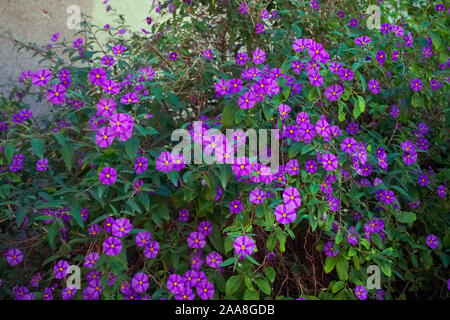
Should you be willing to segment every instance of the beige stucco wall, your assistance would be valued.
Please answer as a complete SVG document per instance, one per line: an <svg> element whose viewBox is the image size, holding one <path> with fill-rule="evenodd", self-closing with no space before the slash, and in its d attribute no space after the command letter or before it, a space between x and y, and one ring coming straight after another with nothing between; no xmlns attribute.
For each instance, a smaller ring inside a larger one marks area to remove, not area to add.
<svg viewBox="0 0 450 320"><path fill-rule="evenodd" d="M73 42L75 30L67 28L67 21L70 15L66 9L73 4L79 6L82 12L92 17L92 23L101 27L108 23L113 24L112 17L105 10L106 6L102 0L0 0L0 94L6 95L17 82L23 70L35 70L41 67L38 62L42 57L32 57L32 53L22 50L18 53L14 46L14 39L26 43L36 43L41 46L47 46L53 33L60 32L62 37ZM146 0L111 0L106 4L124 15L125 19L131 30L139 31L147 26L145 19L148 15L154 20L159 16L155 11L158 1ZM49 107L45 104L37 104L29 99L24 102L30 103L37 113L47 112Z"/></svg>

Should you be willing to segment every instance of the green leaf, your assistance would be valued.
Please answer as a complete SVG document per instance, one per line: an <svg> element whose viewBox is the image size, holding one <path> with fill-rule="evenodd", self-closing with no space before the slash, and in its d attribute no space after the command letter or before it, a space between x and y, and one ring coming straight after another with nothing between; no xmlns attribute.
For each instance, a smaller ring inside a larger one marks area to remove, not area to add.
<svg viewBox="0 0 450 320"><path fill-rule="evenodd" d="M327 257L325 261L324 269L325 273L329 273L333 270L336 265L336 257Z"/></svg>
<svg viewBox="0 0 450 320"><path fill-rule="evenodd" d="M353 111L353 116L356 120L358 118L360 114L360 109L358 104L358 106L354 104Z"/></svg>
<svg viewBox="0 0 450 320"><path fill-rule="evenodd" d="M45 156L43 156L44 141L41 139L36 138L32 137L30 140L31 145L35 154L41 159Z"/></svg>
<svg viewBox="0 0 450 320"><path fill-rule="evenodd" d="M72 145L68 144L64 144L62 147L61 151L63 158L65 164L67 169L69 172L70 173L72 169L72 160L74 152L73 149Z"/></svg>
<svg viewBox="0 0 450 320"><path fill-rule="evenodd" d="M230 258L226 259L223 263L222 261L222 264L219 266L224 267L228 266L232 264L237 260L234 258Z"/></svg>
<svg viewBox="0 0 450 320"><path fill-rule="evenodd" d="M394 214L396 218L399 222L410 224L412 224L417 218L415 213L411 212L404 212L402 211L395 214Z"/></svg>
<svg viewBox="0 0 450 320"><path fill-rule="evenodd" d="M58 225L57 221L54 221L51 225L48 231L48 241L51 248L55 249L55 238L58 231Z"/></svg>
<svg viewBox="0 0 450 320"><path fill-rule="evenodd" d="M234 121L236 112L239 111L239 107L237 105L233 104L230 104L224 107L222 114L222 125L225 127L230 127L234 125Z"/></svg>
<svg viewBox="0 0 450 320"><path fill-rule="evenodd" d="M83 222L80 210L80 204L78 201L74 201L71 206L70 214L74 219L78 225L82 228L83 226Z"/></svg>
<svg viewBox="0 0 450 320"><path fill-rule="evenodd" d="M249 261L258 266L261 264L257 262L254 258L249 255L246 256L246 257Z"/></svg>
<svg viewBox="0 0 450 320"><path fill-rule="evenodd" d="M131 137L133 138L128 139L125 143L126 151L128 156L133 163L134 163L137 153L139 145L139 139L135 136Z"/></svg>
<svg viewBox="0 0 450 320"><path fill-rule="evenodd" d="M244 300L259 300L259 295L257 291L246 289L246 291L244 293Z"/></svg>
<svg viewBox="0 0 450 320"><path fill-rule="evenodd" d="M356 71L361 82L362 90L364 94L366 90L367 85L366 82L366 81L363 75L358 71Z"/></svg>
<svg viewBox="0 0 450 320"><path fill-rule="evenodd" d="M288 153L288 157L291 159L295 157L300 151L302 147L305 144L302 142L298 141L294 143L290 146Z"/></svg>
<svg viewBox="0 0 450 320"><path fill-rule="evenodd" d="M7 160L8 164L12 164L11 163L15 150L14 144L8 144L5 148L4 152L6 160Z"/></svg>
<svg viewBox="0 0 450 320"><path fill-rule="evenodd" d="M344 109L346 108L346 104L344 102L340 101L338 103L339 108L338 111L338 120L341 122L345 121L345 117L346 117Z"/></svg>
<svg viewBox="0 0 450 320"><path fill-rule="evenodd" d="M301 28L296 25L293 22L292 27L292 28L295 32L297 37L300 38L302 37L302 33Z"/></svg>
<svg viewBox="0 0 450 320"><path fill-rule="evenodd" d="M275 279L276 275L276 273L273 267L269 266L267 267L266 267L264 271L265 273L265 274L271 283L273 283Z"/></svg>
<svg viewBox="0 0 450 320"><path fill-rule="evenodd" d="M266 243L266 247L268 251L273 251L275 247L277 239L276 236L277 235L276 232L272 232L267 239Z"/></svg>
<svg viewBox="0 0 450 320"><path fill-rule="evenodd" d="M231 296L240 289L244 283L243 279L241 277L237 276L232 276L227 280L225 290L227 298Z"/></svg>
<svg viewBox="0 0 450 320"><path fill-rule="evenodd" d="M431 31L430 34L430 36L432 40L433 46L435 50L439 50L439 49L441 46L442 41L439 35L435 32Z"/></svg>
<svg viewBox="0 0 450 320"><path fill-rule="evenodd" d="M416 92L417 93L414 93L411 99L411 105L415 107L420 107L424 106L424 100L422 95Z"/></svg>
<svg viewBox="0 0 450 320"><path fill-rule="evenodd" d="M359 106L360 113L363 113L365 110L365 102L364 98L358 95L357 95Z"/></svg>
<svg viewBox="0 0 450 320"><path fill-rule="evenodd" d="M157 86L155 87L151 87L151 90L153 94L159 103L161 104L162 91L162 87L161 86Z"/></svg>
<svg viewBox="0 0 450 320"><path fill-rule="evenodd" d="M256 279L254 280L256 284L265 294L270 295L271 293L271 289L269 281L265 278L261 278L263 279Z"/></svg>
<svg viewBox="0 0 450 320"><path fill-rule="evenodd" d="M16 216L16 223L17 227L20 227L22 224L26 215L27 211L24 207L20 207L17 211Z"/></svg>
<svg viewBox="0 0 450 320"><path fill-rule="evenodd" d="M348 271L349 265L348 261L344 258L340 256L340 257L337 262L336 267L337 273L340 280L345 281L348 279Z"/></svg>
<svg viewBox="0 0 450 320"><path fill-rule="evenodd" d="M336 281L332 287L332 292L335 293L339 291L345 287L345 283L342 281L337 281L337 283Z"/></svg>

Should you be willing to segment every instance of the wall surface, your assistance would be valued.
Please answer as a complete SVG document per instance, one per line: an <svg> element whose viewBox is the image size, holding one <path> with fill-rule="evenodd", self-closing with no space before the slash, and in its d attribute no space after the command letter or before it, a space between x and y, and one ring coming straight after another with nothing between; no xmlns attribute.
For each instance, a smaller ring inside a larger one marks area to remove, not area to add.
<svg viewBox="0 0 450 320"><path fill-rule="evenodd" d="M60 32L60 39L65 38L70 41L74 41L74 33L78 30L71 30L67 25L67 20L71 21L71 13L67 13L68 6L77 5L81 11L92 18L91 22L96 25L102 26L108 23L113 24L112 18L106 11L106 6L110 5L113 9L124 15L126 24L130 25L130 30L138 31L147 26L145 19L150 16L154 19L157 1L149 0L110 0L107 4L103 4L104 0L0 0L0 94L8 95L13 85L17 83L21 73L26 70L35 70L46 66L38 64L41 56L32 57L33 52L22 50L18 52L14 45L18 41L25 43L35 43L43 47L49 45L52 34ZM30 99L24 101L31 104L32 109L38 114L47 113L50 107L46 102L38 104Z"/></svg>

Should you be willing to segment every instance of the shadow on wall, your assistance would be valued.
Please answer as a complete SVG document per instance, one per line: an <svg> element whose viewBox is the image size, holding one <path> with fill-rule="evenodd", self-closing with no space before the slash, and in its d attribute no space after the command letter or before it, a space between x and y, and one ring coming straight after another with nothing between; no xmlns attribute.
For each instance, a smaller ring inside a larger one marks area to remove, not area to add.
<svg viewBox="0 0 450 320"><path fill-rule="evenodd" d="M47 46L53 33L60 32L60 39L65 39L71 42L74 40L74 33L78 30L72 30L67 27L67 21L70 15L67 11L67 7L75 5L79 7L83 13L92 18L92 23L98 26L102 26L108 23L112 23L111 18L106 12L106 6L110 5L116 11L124 14L126 23L130 25L131 31L139 30L146 25L145 19L156 5L153 0L110 0L107 4L103 4L104 0L0 0L0 68L1 72L0 83L0 95L9 95L12 87L16 84L22 72L26 70L34 70L50 66L38 62L43 58L39 55L33 57L33 51L19 50L13 46L16 41L27 44L35 43L39 46ZM37 103L26 96L24 103L30 104L31 108L38 116L48 113L53 108L47 103Z"/></svg>

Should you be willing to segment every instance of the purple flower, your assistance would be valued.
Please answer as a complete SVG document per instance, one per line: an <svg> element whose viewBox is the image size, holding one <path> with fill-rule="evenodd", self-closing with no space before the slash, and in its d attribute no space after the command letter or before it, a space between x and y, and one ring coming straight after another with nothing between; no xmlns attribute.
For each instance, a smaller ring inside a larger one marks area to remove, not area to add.
<svg viewBox="0 0 450 320"><path fill-rule="evenodd" d="M138 157L135 159L134 168L134 169L137 174L141 174L142 173L146 170L148 165L148 161L146 157L140 156L142 157Z"/></svg>
<svg viewBox="0 0 450 320"><path fill-rule="evenodd" d="M156 241L151 241L144 249L144 256L149 259L153 258L158 254L159 250L160 247L158 242Z"/></svg>
<svg viewBox="0 0 450 320"><path fill-rule="evenodd" d="M66 101L65 92L66 94L66 89L64 86L59 84L56 84L52 86L52 88L47 91L46 96L47 100L52 103L58 105L60 105Z"/></svg>
<svg viewBox="0 0 450 320"><path fill-rule="evenodd" d="M295 188L293 187L289 187L284 190L283 194L283 198L284 204L285 204L293 209L297 209L301 204L301 199L299 191Z"/></svg>
<svg viewBox="0 0 450 320"><path fill-rule="evenodd" d="M437 191L438 195L442 198L445 198L446 194L446 190L444 185L440 185L437 187Z"/></svg>
<svg viewBox="0 0 450 320"><path fill-rule="evenodd" d="M210 252L206 257L206 262L208 266L213 268L218 269L222 263L223 261L223 259L221 255L217 252Z"/></svg>
<svg viewBox="0 0 450 320"><path fill-rule="evenodd" d="M251 91L247 91L239 98L238 103L239 107L242 109L248 109L253 108L256 102L256 95Z"/></svg>
<svg viewBox="0 0 450 320"><path fill-rule="evenodd" d="M39 171L46 171L48 166L48 159L44 158L39 160L38 160L36 164L36 170Z"/></svg>
<svg viewBox="0 0 450 320"><path fill-rule="evenodd" d="M296 39L293 44L293 49L298 52L304 50L305 48L309 48L313 43L313 40L311 39Z"/></svg>
<svg viewBox="0 0 450 320"><path fill-rule="evenodd" d="M371 42L371 38L370 38L366 36L362 36L354 39L354 43L360 46L364 46Z"/></svg>
<svg viewBox="0 0 450 320"><path fill-rule="evenodd" d="M109 120L110 124L119 140L124 141L128 139L131 135L134 126L134 122L132 116L128 114L124 113L116 113L111 116Z"/></svg>
<svg viewBox="0 0 450 320"><path fill-rule="evenodd" d="M261 24L256 24L255 32L256 34L260 34L264 32L264 26Z"/></svg>
<svg viewBox="0 0 450 320"><path fill-rule="evenodd" d="M177 54L176 52L171 52L169 56L170 59L172 60L176 60L178 55Z"/></svg>
<svg viewBox="0 0 450 320"><path fill-rule="evenodd" d="M146 274L142 273L138 273L132 278L131 283L131 285L132 289L138 293L141 293L146 291L149 285L148 277Z"/></svg>
<svg viewBox="0 0 450 320"><path fill-rule="evenodd" d="M233 245L235 250L236 255L240 255L244 256L249 255L253 253L255 249L255 242L250 238L244 235L240 236L238 236L234 241Z"/></svg>
<svg viewBox="0 0 450 320"><path fill-rule="evenodd" d="M73 48L78 49L80 48L83 43L83 39L81 38L77 38L73 43Z"/></svg>
<svg viewBox="0 0 450 320"><path fill-rule="evenodd" d="M316 172L318 167L316 161L312 159L311 159L305 162L305 168L306 172L310 173L312 174Z"/></svg>
<svg viewBox="0 0 450 320"><path fill-rule="evenodd" d="M137 234L136 235L136 239L135 237L136 245L139 247L143 247L147 246L151 239L151 234L148 232L141 232Z"/></svg>
<svg viewBox="0 0 450 320"><path fill-rule="evenodd" d="M325 243L324 248L324 252L326 256L331 257L336 257L339 252L339 250L338 249L334 247L334 241L329 241Z"/></svg>
<svg viewBox="0 0 450 320"><path fill-rule="evenodd" d="M182 293L185 287L185 284L181 276L177 274L172 274L168 277L167 282L167 286L168 290L175 294L179 294Z"/></svg>
<svg viewBox="0 0 450 320"><path fill-rule="evenodd" d="M111 233L112 231L112 224L114 223L115 219L111 217L107 217L105 220L104 226L106 234L107 233Z"/></svg>
<svg viewBox="0 0 450 320"><path fill-rule="evenodd" d="M119 55L123 53L127 49L122 45L115 45L112 50L115 55Z"/></svg>
<svg viewBox="0 0 450 320"><path fill-rule="evenodd" d="M439 241L437 237L433 234L429 234L426 239L426 243L428 247L432 249L436 249L438 247Z"/></svg>
<svg viewBox="0 0 450 320"><path fill-rule="evenodd" d="M101 148L105 148L111 145L115 137L115 133L113 129L110 127L103 126L105 127L100 128L97 133L95 138L97 145Z"/></svg>
<svg viewBox="0 0 450 320"><path fill-rule="evenodd" d="M338 158L332 154L328 153L324 155L323 155L321 160L322 166L323 166L325 170L330 171L336 170L338 166Z"/></svg>
<svg viewBox="0 0 450 320"><path fill-rule="evenodd" d="M392 28L391 24L387 23L385 23L380 26L380 32L384 34L388 34L392 29Z"/></svg>
<svg viewBox="0 0 450 320"><path fill-rule="evenodd" d="M198 228L198 232L202 233L206 238L209 234L210 234L212 230L211 223L208 221L203 221L199 224Z"/></svg>
<svg viewBox="0 0 450 320"><path fill-rule="evenodd" d="M117 94L119 93L121 89L117 83L116 85L116 82L112 80L107 80L102 83L102 87L104 91L108 93ZM115 105L115 102L114 103Z"/></svg>
<svg viewBox="0 0 450 320"><path fill-rule="evenodd" d="M371 92L375 94L378 94L380 91L380 86L377 80L373 79L372 79L368 82L368 86Z"/></svg>
<svg viewBox="0 0 450 320"><path fill-rule="evenodd" d="M5 258L9 265L14 266L22 262L23 258L23 255L21 250L16 248L12 249L10 249L6 251L6 253Z"/></svg>
<svg viewBox="0 0 450 320"><path fill-rule="evenodd" d="M184 288L179 294L175 295L175 300L194 300L195 297L193 292L191 288L187 287L184 287Z"/></svg>
<svg viewBox="0 0 450 320"><path fill-rule="evenodd" d="M424 175L420 175L418 178L418 184L421 186L425 186L429 184L429 181L428 176Z"/></svg>
<svg viewBox="0 0 450 320"><path fill-rule="evenodd" d="M200 249L204 247L206 244L205 236L202 233L198 232L193 232L189 234L187 241L190 248Z"/></svg>
<svg viewBox="0 0 450 320"><path fill-rule="evenodd" d="M331 101L335 101L339 99L339 96L343 93L343 89L340 85L336 84L333 85L325 89L325 96Z"/></svg>
<svg viewBox="0 0 450 320"><path fill-rule="evenodd" d="M96 106L98 113L98 115L106 118L111 117L114 113L116 109L117 105L114 99L103 98L101 99L100 99Z"/></svg>
<svg viewBox="0 0 450 320"><path fill-rule="evenodd" d="M395 26L392 26L392 31L395 35L399 37L403 37L404 35L404 29L401 27L397 25L393 25Z"/></svg>
<svg viewBox="0 0 450 320"><path fill-rule="evenodd" d="M106 78L106 72L101 68L93 68L90 72L88 77L90 82L95 85L100 85L104 83L107 79Z"/></svg>
<svg viewBox="0 0 450 320"><path fill-rule="evenodd" d="M367 289L363 286L361 285L357 285L355 289L355 294L358 299L362 300L366 300L368 296Z"/></svg>
<svg viewBox="0 0 450 320"><path fill-rule="evenodd" d="M156 169L159 171L166 172L170 172L173 168L174 165L173 165L171 153L169 152L162 152L156 161Z"/></svg>
<svg viewBox="0 0 450 320"><path fill-rule="evenodd" d="M287 162L285 166L285 172L291 175L297 175L299 172L299 164L297 159L292 159Z"/></svg>
<svg viewBox="0 0 450 320"><path fill-rule="evenodd" d="M186 166L186 165L183 154L171 154L173 167L173 170L178 171L179 171L185 168Z"/></svg>
<svg viewBox="0 0 450 320"><path fill-rule="evenodd" d="M189 217L189 213L187 209L183 209L181 210L180 210L178 218L179 221L185 222L187 221Z"/></svg>
<svg viewBox="0 0 450 320"><path fill-rule="evenodd" d="M138 103L138 96L136 92L131 92L126 94L121 98L120 103L127 105L135 103Z"/></svg>
<svg viewBox="0 0 450 320"><path fill-rule="evenodd" d="M296 218L296 209L292 204L296 202L291 202L291 205L281 204L276 207L274 213L277 221L281 224L285 224L292 223ZM284 199L284 195L283 193L283 197Z"/></svg>
<svg viewBox="0 0 450 320"><path fill-rule="evenodd" d="M399 110L397 106L398 105L394 105L391 107L390 114L391 116L395 118L397 118L399 114Z"/></svg>
<svg viewBox="0 0 450 320"><path fill-rule="evenodd" d="M322 85L323 83L323 78L319 72L315 70L313 70L308 74L309 80L312 85L317 86L317 87Z"/></svg>
<svg viewBox="0 0 450 320"><path fill-rule="evenodd" d="M357 27L359 23L360 22L356 19L351 19L349 23L349 26L352 27Z"/></svg>
<svg viewBox="0 0 450 320"><path fill-rule="evenodd" d="M114 184L117 178L117 173L115 169L110 167L104 167L99 173L99 178L102 184L107 185Z"/></svg>
<svg viewBox="0 0 450 320"><path fill-rule="evenodd" d="M196 286L197 293L200 299L201 298L203 300L207 300L211 298L214 294L214 289L213 285L209 282L205 280Z"/></svg>
<svg viewBox="0 0 450 320"><path fill-rule="evenodd" d="M68 300L72 298L75 294L77 290L76 288L64 288L62 291L62 299L64 300Z"/></svg>
<svg viewBox="0 0 450 320"><path fill-rule="evenodd" d="M112 235L118 237L123 237L127 235L131 230L133 226L127 218L120 218L116 220L115 220L113 224L112 225Z"/></svg>
<svg viewBox="0 0 450 320"><path fill-rule="evenodd" d="M421 80L416 78L417 79L413 79L410 83L411 88L415 91L416 91L416 92L421 90L422 86L422 84Z"/></svg>
<svg viewBox="0 0 450 320"><path fill-rule="evenodd" d="M88 268L93 268L96 262L99 258L99 254L96 252L92 252L85 256L84 266Z"/></svg>
<svg viewBox="0 0 450 320"><path fill-rule="evenodd" d="M110 256L114 256L120 253L120 252L122 248L122 244L120 239L116 237L108 237L103 243L103 249L105 254Z"/></svg>
<svg viewBox="0 0 450 320"><path fill-rule="evenodd" d="M264 62L266 58L266 53L262 50L258 48L253 52L253 60L255 64L260 64L264 63Z"/></svg>
<svg viewBox="0 0 450 320"><path fill-rule="evenodd" d="M255 204L259 204L263 203L267 195L265 192L258 188L256 188L250 192L249 197L250 202Z"/></svg>
<svg viewBox="0 0 450 320"><path fill-rule="evenodd" d="M58 279L62 279L67 275L69 267L70 266L68 262L64 260L60 260L54 267L53 269L55 278Z"/></svg>
<svg viewBox="0 0 450 320"><path fill-rule="evenodd" d="M106 66L110 66L114 65L115 61L114 57L110 55L106 55L102 57L101 62L102 64Z"/></svg>
<svg viewBox="0 0 450 320"><path fill-rule="evenodd" d="M240 53L238 53L236 57L236 63L239 65L244 65L246 63L247 59L247 54L242 52Z"/></svg>
<svg viewBox="0 0 450 320"><path fill-rule="evenodd" d="M386 54L385 51L381 50L382 51L378 51L376 55L376 60L379 62L380 66L383 64L386 58Z"/></svg>
<svg viewBox="0 0 450 320"><path fill-rule="evenodd" d="M88 228L88 231L91 236L95 236L100 232L102 231L102 228L96 224L93 224L92 226Z"/></svg>
<svg viewBox="0 0 450 320"><path fill-rule="evenodd" d="M345 138L342 142L340 148L345 152L351 154L353 154L357 149L358 144L356 140L352 138Z"/></svg>
<svg viewBox="0 0 450 320"><path fill-rule="evenodd" d="M220 199L222 195L222 189L218 186L217 185L216 195L214 199L214 201L216 201L220 200Z"/></svg>
<svg viewBox="0 0 450 320"><path fill-rule="evenodd" d="M387 204L392 204L395 200L396 199L394 193L392 191L388 190L385 190L381 191L381 197L380 199L382 203Z"/></svg>
<svg viewBox="0 0 450 320"><path fill-rule="evenodd" d="M243 2L239 5L238 9L241 13L245 15L246 14L248 13L248 7L246 3L244 2Z"/></svg>
<svg viewBox="0 0 450 320"><path fill-rule="evenodd" d="M351 69L343 68L338 74L342 80L346 81L350 81L353 80L354 74L352 70Z"/></svg>

